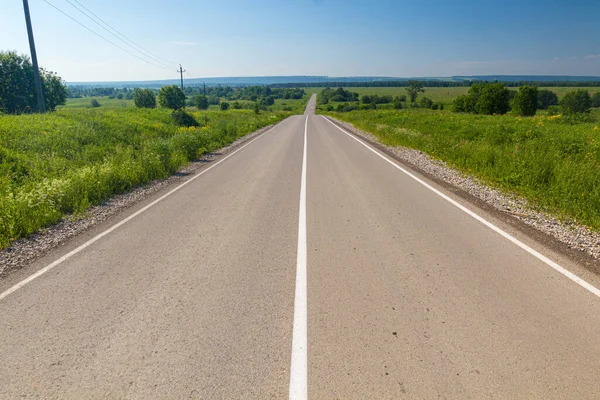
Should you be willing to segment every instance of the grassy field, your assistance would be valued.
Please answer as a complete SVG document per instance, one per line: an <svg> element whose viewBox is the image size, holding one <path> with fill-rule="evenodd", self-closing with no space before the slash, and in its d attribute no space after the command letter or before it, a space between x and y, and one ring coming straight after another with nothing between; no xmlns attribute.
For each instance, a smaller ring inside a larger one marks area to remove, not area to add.
<svg viewBox="0 0 600 400"><path fill-rule="evenodd" d="M229 144L240 137L289 116L290 112L263 112L257 115L253 111L242 110L195 112L194 116L201 126L197 128L183 128L175 126L169 110L162 109L112 108L81 108L73 107L46 114L14 115L0 115L0 248L6 247L11 241L28 235L61 219L65 214L82 212L92 205L97 204L115 194L127 191L134 187L152 180L166 177L201 155Z"/></svg>
<svg viewBox="0 0 600 400"><path fill-rule="evenodd" d="M594 229L600 229L600 121L600 112L594 111L596 122L571 123L561 116L540 116L524 118L510 115L498 116L473 115L423 109L404 109L399 111L389 110L364 110L345 113L327 113L333 117L352 123L359 128L373 133L384 144L395 146L400 145L420 150L462 171L469 173L494 186L522 195L541 210L550 212L562 218L573 219Z"/></svg>
<svg viewBox="0 0 600 400"><path fill-rule="evenodd" d="M452 104L455 98L461 95L467 94L469 87L452 87L448 88L434 87L426 87L425 92L419 94L419 98L423 96L430 98L433 102L442 103L448 106ZM398 87L350 87L344 89L364 95L374 95L372 94L398 96L407 94L406 88ZM540 89L546 89L555 92L560 99L568 92L581 88L565 87L540 87ZM591 95L600 91L600 87L586 87L580 89L585 89L589 91ZM310 88L305 89L307 93L320 93L324 88ZM515 90L518 88L510 88L509 89Z"/></svg>
<svg viewBox="0 0 600 400"><path fill-rule="evenodd" d="M65 105L60 108L91 108L91 103L92 99L96 99L102 108L108 108L112 109L119 108L131 108L135 107L133 100L121 99L109 99L108 96L96 96L98 97L71 98L67 99L67 101Z"/></svg>

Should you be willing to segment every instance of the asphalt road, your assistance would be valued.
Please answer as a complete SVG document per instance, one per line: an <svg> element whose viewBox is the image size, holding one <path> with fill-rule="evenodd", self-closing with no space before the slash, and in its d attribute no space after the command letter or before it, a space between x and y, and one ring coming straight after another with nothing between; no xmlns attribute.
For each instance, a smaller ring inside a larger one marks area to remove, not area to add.
<svg viewBox="0 0 600 400"><path fill-rule="evenodd" d="M255 399L275 398L348 399L519 398L600 399L600 298L398 169L322 117L313 115L310 106L306 116L293 116L91 244L85 244L120 220L111 221L0 283L0 293L81 245L79 251L0 300L0 398ZM457 201L578 275L578 266L469 204ZM162 193L120 217L125 218L166 193Z"/></svg>

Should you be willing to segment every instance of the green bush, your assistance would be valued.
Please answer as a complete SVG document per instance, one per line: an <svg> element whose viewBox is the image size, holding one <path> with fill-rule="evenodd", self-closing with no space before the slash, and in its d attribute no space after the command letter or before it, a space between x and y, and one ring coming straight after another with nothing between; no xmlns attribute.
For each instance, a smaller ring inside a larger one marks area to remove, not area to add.
<svg viewBox="0 0 600 400"><path fill-rule="evenodd" d="M467 104L468 96L466 95L461 95L456 97L453 103L452 110L452 111L457 113L462 112L469 112L467 108Z"/></svg>
<svg viewBox="0 0 600 400"><path fill-rule="evenodd" d="M156 108L156 97L154 92L150 89L144 89L136 88L133 94L133 98L135 106L139 108ZM122 99L122 94L121 97Z"/></svg>
<svg viewBox="0 0 600 400"><path fill-rule="evenodd" d="M571 115L581 113L589 113L591 108L592 102L590 95L588 91L583 89L579 89L574 91L573 91L566 94L561 101L560 104L563 114L567 115Z"/></svg>
<svg viewBox="0 0 600 400"><path fill-rule="evenodd" d="M96 108L101 106L99 102L98 103L97 99L93 98L92 100L91 98L90 104L92 108Z"/></svg>
<svg viewBox="0 0 600 400"><path fill-rule="evenodd" d="M499 114L505 114L509 109L509 90L501 83L495 83L493 84L488 84L484 85L478 98L475 107L478 114L484 114L488 115Z"/></svg>
<svg viewBox="0 0 600 400"><path fill-rule="evenodd" d="M551 116L559 115L560 113L560 107L555 105L550 105L552 106L548 106L548 115Z"/></svg>
<svg viewBox="0 0 600 400"><path fill-rule="evenodd" d="M194 97L194 101L195 105L198 109L199 110L205 110L209 108L209 104L208 99L205 95L201 94L199 94Z"/></svg>
<svg viewBox="0 0 600 400"><path fill-rule="evenodd" d="M183 108L185 105L185 95L183 91L179 86L175 85L171 85L169 86L165 86L160 89L158 95L158 102L161 107L170 109L175 110Z"/></svg>
<svg viewBox="0 0 600 400"><path fill-rule="evenodd" d="M559 104L558 97L555 93L549 90L538 90L538 103L537 105L538 109L547 109L551 106L556 106Z"/></svg>
<svg viewBox="0 0 600 400"><path fill-rule="evenodd" d="M423 108L431 108L433 105L434 104L432 100L427 97L423 97L420 101L420 107Z"/></svg>
<svg viewBox="0 0 600 400"><path fill-rule="evenodd" d="M538 91L537 87L531 86L521 86L512 101L512 110L516 113L522 116L531 116L535 115L537 108L537 97Z"/></svg>
<svg viewBox="0 0 600 400"><path fill-rule="evenodd" d="M592 97L592 102L591 106L594 107L600 107L600 92L596 92Z"/></svg>
<svg viewBox="0 0 600 400"><path fill-rule="evenodd" d="M200 125L193 116L182 109L178 109L173 111L171 115L176 125L182 127L196 127Z"/></svg>
<svg viewBox="0 0 600 400"><path fill-rule="evenodd" d="M230 106L229 103L225 102L222 102L220 105L220 110L222 111L226 111L228 110Z"/></svg>
<svg viewBox="0 0 600 400"><path fill-rule="evenodd" d="M505 114L510 109L509 100L510 94L508 89L501 83L476 83L471 86L467 95L458 96L453 103L453 112L462 112L491 115L494 114Z"/></svg>

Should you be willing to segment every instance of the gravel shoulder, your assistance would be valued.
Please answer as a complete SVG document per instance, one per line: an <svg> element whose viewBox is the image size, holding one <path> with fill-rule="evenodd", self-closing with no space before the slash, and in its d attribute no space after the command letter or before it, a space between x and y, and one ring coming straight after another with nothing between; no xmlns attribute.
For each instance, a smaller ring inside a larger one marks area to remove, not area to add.
<svg viewBox="0 0 600 400"><path fill-rule="evenodd" d="M14 242L7 248L0 250L0 280L11 273L28 265L78 235L120 213L166 187L183 181L185 177L193 174L226 155L250 140L272 128L274 124L262 128L250 134L243 136L230 145L212 153L207 153L201 158L191 163L173 175L165 179L153 181L137 188L129 192L117 195L104 202L89 209L82 215L68 215L56 224L42 230L26 238L20 239Z"/></svg>
<svg viewBox="0 0 600 400"><path fill-rule="evenodd" d="M366 141L398 160L423 174L462 197L475 203L505 220L511 220L510 223L531 236L574 258L587 269L600 275L600 232L595 232L573 221L560 220L550 214L537 211L526 199L489 186L472 177L450 167L444 162L433 158L421 151L399 146L388 146L380 143L376 136L355 127L351 124L331 117L327 117L333 122Z"/></svg>

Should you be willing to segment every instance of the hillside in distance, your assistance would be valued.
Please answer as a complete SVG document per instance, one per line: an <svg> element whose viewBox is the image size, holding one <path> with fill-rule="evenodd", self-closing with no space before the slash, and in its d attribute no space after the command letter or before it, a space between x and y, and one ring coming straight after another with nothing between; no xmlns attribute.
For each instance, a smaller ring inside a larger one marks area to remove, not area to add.
<svg viewBox="0 0 600 400"><path fill-rule="evenodd" d="M411 79L423 80L460 81L469 81L473 80L486 81L515 82L525 81L530 82L581 82L600 81L600 76L560 76L538 75L483 75L479 76L424 77L384 77L366 76L344 77L314 76L269 76L190 78L184 80L186 86L214 86L218 85L231 86L269 85L288 84L299 84L306 86L313 84L323 85L329 83L342 84L346 83L396 81L405 81ZM94 87L134 88L138 87L149 88L157 88L167 85L179 85L180 79L170 79L166 80L140 81L116 81L94 82L67 82L67 86Z"/></svg>

